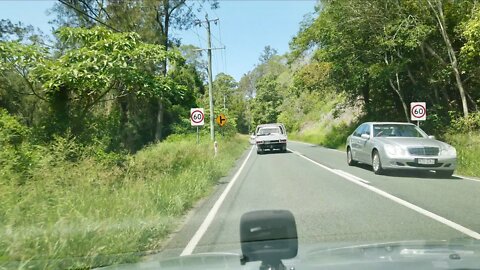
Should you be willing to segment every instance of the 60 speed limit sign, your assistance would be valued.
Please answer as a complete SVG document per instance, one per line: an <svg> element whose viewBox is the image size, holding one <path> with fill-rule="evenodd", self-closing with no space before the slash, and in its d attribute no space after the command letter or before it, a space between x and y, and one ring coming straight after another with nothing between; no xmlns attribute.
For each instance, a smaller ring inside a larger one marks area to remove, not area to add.
<svg viewBox="0 0 480 270"><path fill-rule="evenodd" d="M426 106L426 102L412 102L410 107L411 115L411 120L414 121L422 121L426 120L427 114Z"/></svg>
<svg viewBox="0 0 480 270"><path fill-rule="evenodd" d="M202 108L191 108L190 117L192 127L193 126L203 126L204 124L204 109Z"/></svg>

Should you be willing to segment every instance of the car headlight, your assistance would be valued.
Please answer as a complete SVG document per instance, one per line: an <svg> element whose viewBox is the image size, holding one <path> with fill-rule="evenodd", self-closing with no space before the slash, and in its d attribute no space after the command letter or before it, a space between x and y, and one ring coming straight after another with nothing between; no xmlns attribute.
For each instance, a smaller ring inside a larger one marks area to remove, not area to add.
<svg viewBox="0 0 480 270"><path fill-rule="evenodd" d="M264 141L260 140L255 142L257 143L255 144L264 144Z"/></svg>
<svg viewBox="0 0 480 270"><path fill-rule="evenodd" d="M452 156L456 156L456 149L452 146L448 145L446 145L441 148L441 154L443 155Z"/></svg>
<svg viewBox="0 0 480 270"><path fill-rule="evenodd" d="M393 156L400 156L405 155L405 151L402 147L394 145L385 145L384 147L387 154Z"/></svg>

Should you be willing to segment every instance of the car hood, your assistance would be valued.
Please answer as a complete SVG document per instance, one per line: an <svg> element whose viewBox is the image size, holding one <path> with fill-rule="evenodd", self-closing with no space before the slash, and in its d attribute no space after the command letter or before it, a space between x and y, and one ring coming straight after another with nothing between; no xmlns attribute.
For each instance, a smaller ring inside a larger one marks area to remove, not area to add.
<svg viewBox="0 0 480 270"><path fill-rule="evenodd" d="M277 133L271 133L273 134L265 135L256 136L256 141L268 141L273 140L286 139L287 137L285 135Z"/></svg>
<svg viewBox="0 0 480 270"><path fill-rule="evenodd" d="M383 144L387 144L399 146L408 148L413 147L432 147L445 148L450 145L443 142L433 139L427 138L420 138L400 137L378 137L374 138L375 141Z"/></svg>
<svg viewBox="0 0 480 270"><path fill-rule="evenodd" d="M477 269L480 259L480 241L472 239L463 238L451 241L427 241L423 240L358 244L338 243L334 245L305 245L301 247L298 256L293 259L283 261L288 269L345 269L439 269L432 267L436 264L443 265L442 269ZM114 270L135 269L255 269L259 269L260 262L251 262L242 266L240 262L241 256L239 251L230 253L206 253L160 260L151 260L133 264L127 264L107 267L102 269Z"/></svg>

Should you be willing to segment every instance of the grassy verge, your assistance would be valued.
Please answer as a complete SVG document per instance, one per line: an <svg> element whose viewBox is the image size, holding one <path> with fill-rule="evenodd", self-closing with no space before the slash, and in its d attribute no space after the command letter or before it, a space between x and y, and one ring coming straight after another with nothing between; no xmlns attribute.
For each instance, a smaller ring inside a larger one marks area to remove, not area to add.
<svg viewBox="0 0 480 270"><path fill-rule="evenodd" d="M323 124L320 124L313 128L307 130L301 133L295 133L289 134L289 139L301 141L324 146L330 148L344 150L347 137L352 133L356 126L346 124L342 122L340 124L328 127Z"/></svg>
<svg viewBox="0 0 480 270"><path fill-rule="evenodd" d="M248 146L246 137L236 136L223 139L219 138L219 152L217 157L213 158L213 148L207 137L202 139L200 145L195 145L195 137L181 137L170 137L164 142L146 148L134 155L128 157L122 163L103 162L87 157L76 162L58 161L46 154L41 163L31 170L28 180L22 184L0 177L0 267L46 269L86 268L114 263L136 261L139 255L149 251L158 250L181 216L200 198L207 195L217 181L231 169L234 162Z"/></svg>
<svg viewBox="0 0 480 270"><path fill-rule="evenodd" d="M480 162L479 158L480 148L480 134L471 132L473 133L453 134L448 134L445 138L447 142L454 146L457 150L457 168L456 172L462 175L469 176L480 177Z"/></svg>

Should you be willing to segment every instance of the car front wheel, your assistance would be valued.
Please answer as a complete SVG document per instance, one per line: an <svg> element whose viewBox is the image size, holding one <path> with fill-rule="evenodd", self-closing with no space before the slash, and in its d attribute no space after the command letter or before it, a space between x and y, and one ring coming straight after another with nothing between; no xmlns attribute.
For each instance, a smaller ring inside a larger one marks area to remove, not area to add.
<svg viewBox="0 0 480 270"><path fill-rule="evenodd" d="M372 165L374 173L378 175L384 174L384 170L382 166L380 156L377 150L376 149L373 153L372 158Z"/></svg>
<svg viewBox="0 0 480 270"><path fill-rule="evenodd" d="M349 166L353 166L357 164L357 163L358 162L353 159L353 155L350 147L348 147L347 150L347 162Z"/></svg>

